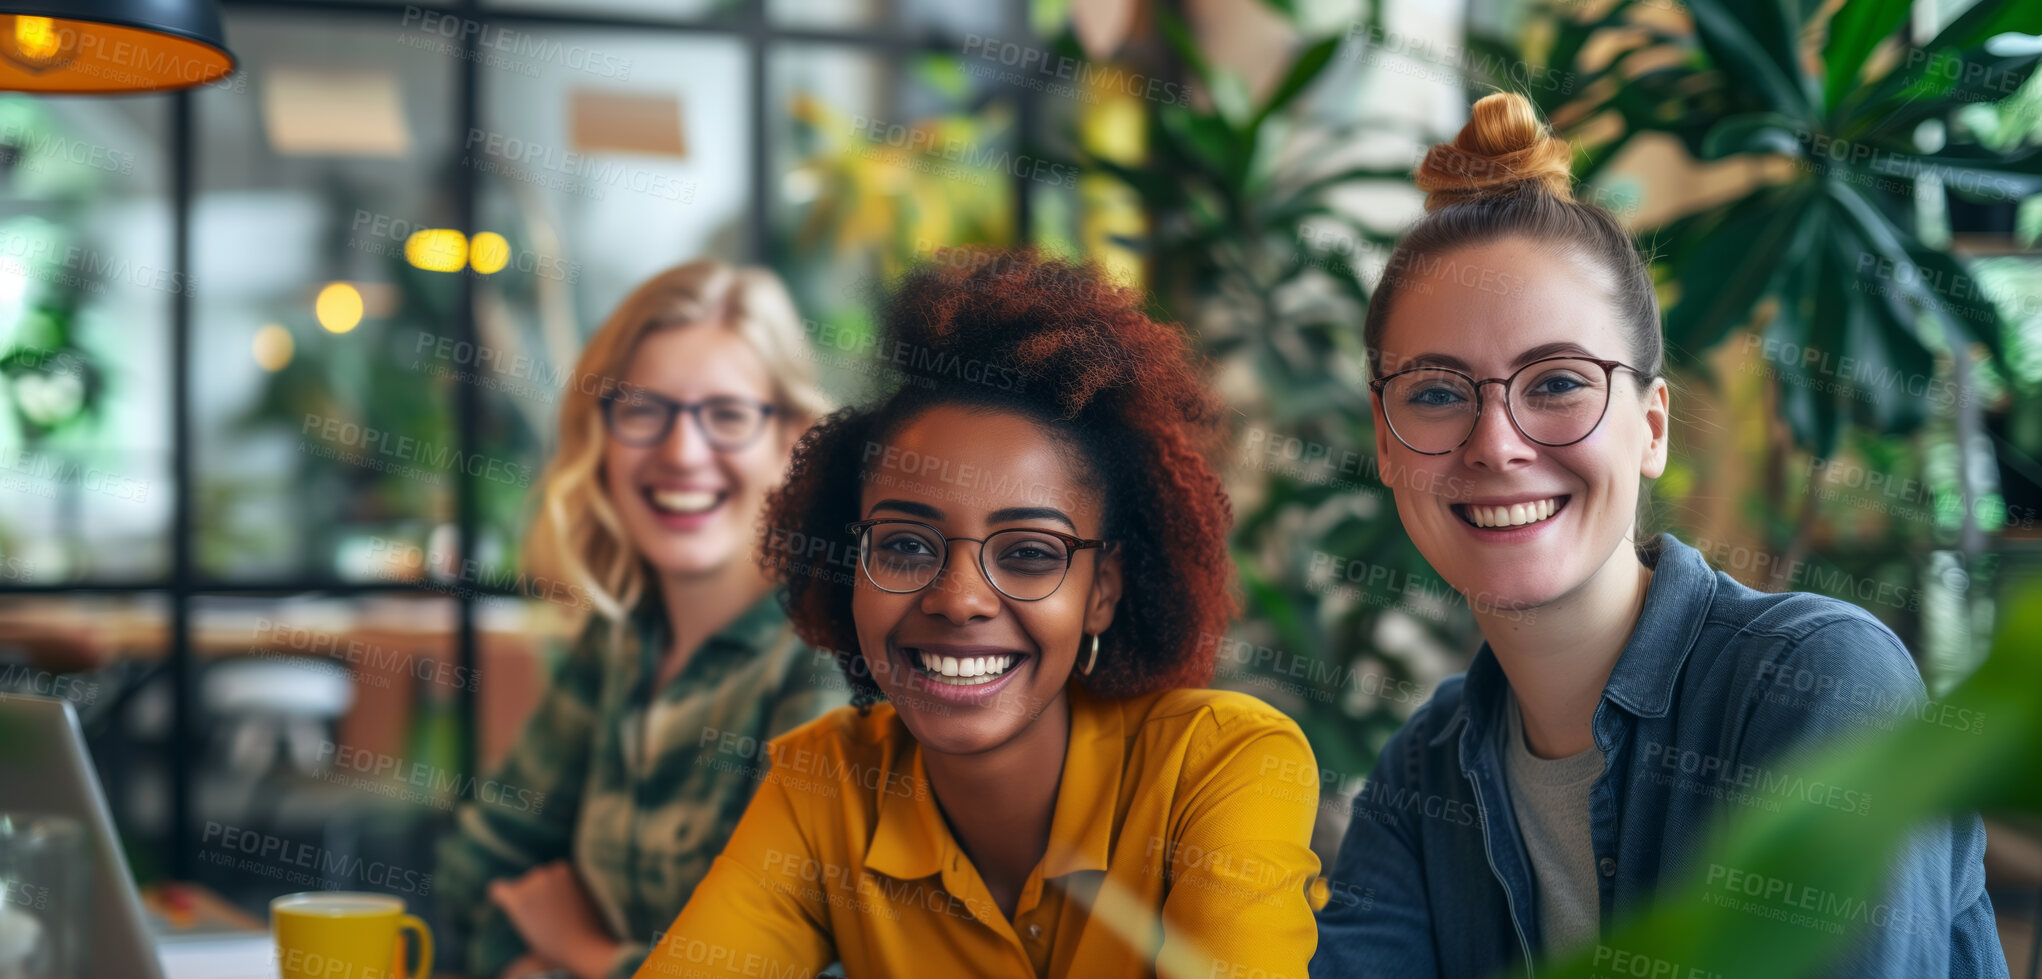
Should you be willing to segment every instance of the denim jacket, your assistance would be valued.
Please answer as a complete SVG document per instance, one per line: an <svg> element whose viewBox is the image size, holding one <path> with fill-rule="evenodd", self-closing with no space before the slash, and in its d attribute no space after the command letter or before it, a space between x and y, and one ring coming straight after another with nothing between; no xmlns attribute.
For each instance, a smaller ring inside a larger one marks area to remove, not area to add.
<svg viewBox="0 0 2042 979"><path fill-rule="evenodd" d="M1690 870L1712 821L1727 805L1812 800L1831 806L1871 805L1847 787L1800 786L1789 796L1765 773L1766 760L1815 741L1863 741L1912 713L1926 692L1905 646L1875 618L1849 603L1805 593L1763 594L1709 568L1699 551L1662 535L1642 615L1611 673L1592 719L1593 739L1607 763L1589 793L1602 925L1650 903L1656 883ZM1464 675L1449 679L1388 743L1357 800L1330 879L1332 898L1319 914L1319 946L1310 968L1311 977L1478 977L1529 974L1541 945L1534 881L1504 780L1504 673L1486 643ZM1918 830L1895 865L1884 903L1905 927L1860 927L1841 975L1872 977L2006 977L2007 969L1983 883L1984 828L1975 813ZM1983 723L1983 718L1943 717L1945 724Z"/></svg>

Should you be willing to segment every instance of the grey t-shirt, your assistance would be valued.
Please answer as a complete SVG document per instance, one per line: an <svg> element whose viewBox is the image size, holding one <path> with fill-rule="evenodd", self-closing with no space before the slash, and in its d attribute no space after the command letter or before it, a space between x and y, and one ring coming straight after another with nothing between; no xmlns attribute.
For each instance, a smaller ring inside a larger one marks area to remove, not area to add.
<svg viewBox="0 0 2042 979"><path fill-rule="evenodd" d="M1537 898L1537 913L1545 955L1565 951L1599 938L1599 895L1590 825L1589 790L1604 768L1604 758L1596 746L1562 759L1542 759L1532 754L1526 744L1522 719L1514 694L1506 694L1508 745L1505 767L1512 805L1533 872Z"/></svg>

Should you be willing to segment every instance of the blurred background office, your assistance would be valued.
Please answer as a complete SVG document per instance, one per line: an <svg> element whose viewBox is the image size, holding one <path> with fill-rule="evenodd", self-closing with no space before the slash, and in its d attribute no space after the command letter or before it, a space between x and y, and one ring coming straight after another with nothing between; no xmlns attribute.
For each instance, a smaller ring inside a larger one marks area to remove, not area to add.
<svg viewBox="0 0 2042 979"><path fill-rule="evenodd" d="M580 344L633 283L699 255L772 266L796 293L827 386L846 401L890 384L894 356L871 338L876 290L912 261L965 261L952 246L1024 244L1099 260L1192 330L1242 419L1233 491L1247 616L1222 644L1222 684L1254 693L1297 716L1326 771L1320 837L1330 849L1378 746L1479 643L1462 601L1415 554L1376 473L1358 325L1393 235L1419 212L1407 174L1427 145L1456 131L1473 96L1500 87L1527 92L1575 144L1583 192L1622 216L1656 257L1676 378L1674 462L1654 487L1651 516L1746 584L1830 593L1864 606L1903 636L1938 698L1976 671L2042 565L2042 148L2042 12L2006 0L1824 3L1211 0L477 0L445 6L342 0L230 0L222 5L238 71L187 93L107 97L0 95L0 689L63 696L78 706L138 877L257 915L271 896L306 889L382 890L430 906L433 838L463 794L521 792L488 779L536 699L576 589L519 572L520 536L559 400ZM2042 890L2042 818L1989 812L1991 892L2015 975L2032 973Z"/></svg>

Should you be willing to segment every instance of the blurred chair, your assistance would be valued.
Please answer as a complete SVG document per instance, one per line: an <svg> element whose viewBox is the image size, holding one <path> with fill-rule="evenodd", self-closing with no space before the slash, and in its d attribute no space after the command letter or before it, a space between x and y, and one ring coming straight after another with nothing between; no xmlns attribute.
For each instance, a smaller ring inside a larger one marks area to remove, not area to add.
<svg viewBox="0 0 2042 979"><path fill-rule="evenodd" d="M228 772L257 779L269 775L282 765L305 775L316 775L324 768L335 725L354 704L354 684L346 668L313 658L274 660L246 658L213 664L204 675L202 697L215 726L215 741L222 743Z"/></svg>

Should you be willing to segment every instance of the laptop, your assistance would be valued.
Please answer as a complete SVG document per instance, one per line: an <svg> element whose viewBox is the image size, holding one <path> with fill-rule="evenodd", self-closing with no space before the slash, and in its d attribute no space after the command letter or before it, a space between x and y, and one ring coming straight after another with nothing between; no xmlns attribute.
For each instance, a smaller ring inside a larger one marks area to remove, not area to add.
<svg viewBox="0 0 2042 979"><path fill-rule="evenodd" d="M153 936L71 703L60 699L0 693L0 767L0 811L49 813L71 817L86 828L91 860L91 933L87 937L87 976L100 979L271 979L277 975L273 945L267 934Z"/></svg>

